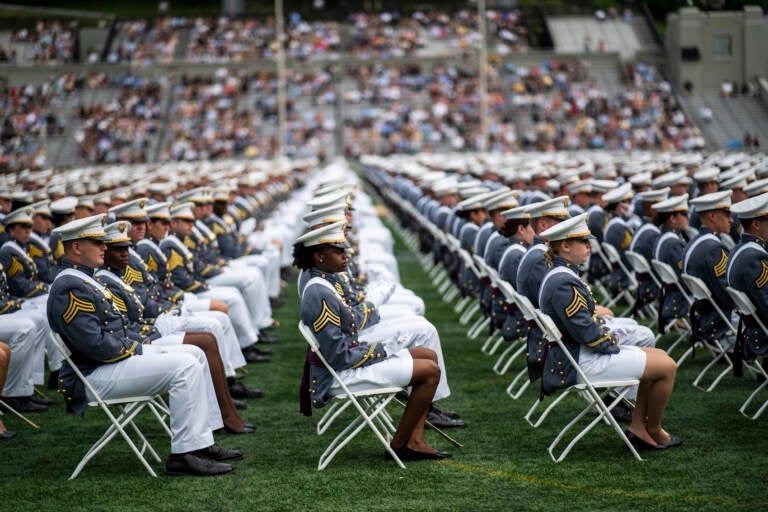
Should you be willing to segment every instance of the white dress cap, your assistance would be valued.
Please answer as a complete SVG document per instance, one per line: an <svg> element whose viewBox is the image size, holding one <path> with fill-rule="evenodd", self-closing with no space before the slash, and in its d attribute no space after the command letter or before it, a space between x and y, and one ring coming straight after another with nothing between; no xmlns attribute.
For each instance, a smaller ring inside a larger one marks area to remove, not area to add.
<svg viewBox="0 0 768 512"><path fill-rule="evenodd" d="M603 200L610 204L625 202L631 200L634 194L631 183L626 182L617 187L604 193L602 197Z"/></svg>
<svg viewBox="0 0 768 512"><path fill-rule="evenodd" d="M346 220L346 208L347 206L345 202L340 202L329 206L312 211L304 215L302 219L311 227L321 224L333 223Z"/></svg>
<svg viewBox="0 0 768 512"><path fill-rule="evenodd" d="M344 220L330 224L321 226L310 230L296 239L296 243L301 243L306 247L325 244L341 248L349 248L344 231L346 223Z"/></svg>
<svg viewBox="0 0 768 512"><path fill-rule="evenodd" d="M731 210L734 214L735 212L740 219L751 219L768 216L768 193L765 193L749 198L732 205Z"/></svg>
<svg viewBox="0 0 768 512"><path fill-rule="evenodd" d="M127 221L118 221L107 225L104 228L106 234L103 239L109 244L116 247L124 247L132 245L130 236L128 235L131 225L131 223Z"/></svg>
<svg viewBox="0 0 768 512"><path fill-rule="evenodd" d="M171 202L160 202L152 205L147 206L145 210L147 215L150 219L163 219L170 220L171 218L170 208Z"/></svg>
<svg viewBox="0 0 768 512"><path fill-rule="evenodd" d="M30 204L17 209L9 213L2 219L2 223L6 226L16 223L17 224L21 224L32 225L33 221L34 211Z"/></svg>
<svg viewBox="0 0 768 512"><path fill-rule="evenodd" d="M126 219L139 222L149 220L145 209L148 201L146 198L140 198L111 207L108 211L116 218L121 219Z"/></svg>
<svg viewBox="0 0 768 512"><path fill-rule="evenodd" d="M180 219L194 221L195 219L194 214L192 209L195 203L189 202L184 202L175 204L170 207L170 215L172 219Z"/></svg>
<svg viewBox="0 0 768 512"><path fill-rule="evenodd" d="M651 207L658 213L666 213L686 211L689 211L688 202L688 193L678 196L674 196L662 201L656 203Z"/></svg>
<svg viewBox="0 0 768 512"><path fill-rule="evenodd" d="M510 220L523 220L530 219L530 215L528 211L529 206L519 206L514 208L506 210L501 212L501 214L505 219Z"/></svg>
<svg viewBox="0 0 768 512"><path fill-rule="evenodd" d="M731 206L731 190L725 190L703 195L690 200L690 204L695 206L696 212L703 212L715 210L729 210Z"/></svg>
<svg viewBox="0 0 768 512"><path fill-rule="evenodd" d="M596 238L591 233L587 225L588 213L583 213L574 217L564 220L544 231L540 235L541 237L551 241L579 239L583 239Z"/></svg>
<svg viewBox="0 0 768 512"><path fill-rule="evenodd" d="M106 214L101 214L96 215L74 220L52 230L60 235L63 242L80 239L91 238L99 240L103 240L106 235L104 228L106 220Z"/></svg>
<svg viewBox="0 0 768 512"><path fill-rule="evenodd" d="M531 218L551 217L560 218L565 218L570 217L570 212L568 211L569 199L567 196L558 196L558 197L535 203L529 205L527 212L528 212Z"/></svg>
<svg viewBox="0 0 768 512"><path fill-rule="evenodd" d="M638 193L636 196L638 199L644 202L655 203L666 200L669 196L670 189L669 187L665 187L657 190L650 190Z"/></svg>

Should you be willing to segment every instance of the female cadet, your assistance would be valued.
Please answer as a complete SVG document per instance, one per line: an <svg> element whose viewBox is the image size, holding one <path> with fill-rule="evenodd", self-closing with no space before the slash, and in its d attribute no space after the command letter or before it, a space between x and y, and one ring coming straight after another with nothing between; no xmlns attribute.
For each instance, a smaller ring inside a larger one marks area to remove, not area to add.
<svg viewBox="0 0 768 512"><path fill-rule="evenodd" d="M595 314L595 302L588 288L578 276L578 267L589 260L591 235L586 222L587 214L582 214L557 224L543 232L542 236L548 239L548 255L552 265L541 285L539 299L540 309L550 316L563 334L565 343L574 355L589 380L613 380L631 378L640 380L636 404L627 436L636 447L642 449L662 449L681 445L680 439L669 434L662 427L663 415L673 388L676 372L675 362L661 349L626 345L625 332L621 328L612 329L602 323ZM545 388L547 387L548 369L557 363L554 359L554 351L548 351L543 374ZM551 389L575 384L575 373L566 368L565 373L572 381L549 382Z"/></svg>
<svg viewBox="0 0 768 512"><path fill-rule="evenodd" d="M336 291L334 274L345 272L348 263L347 242L343 231L345 222L341 221L318 227L299 237L294 246L294 265L311 275L302 293L300 315L302 322L313 330L323 355L346 385L354 389L356 385L391 386L411 386L412 390L403 416L391 442L391 446L402 460L444 459L452 455L447 452L439 451L427 444L424 438L425 419L436 390L441 375L435 352L424 348L409 348L388 355L382 344L360 340L353 313ZM314 407L322 407L341 389L321 363L309 357L309 378L301 390L305 401L310 393Z"/></svg>

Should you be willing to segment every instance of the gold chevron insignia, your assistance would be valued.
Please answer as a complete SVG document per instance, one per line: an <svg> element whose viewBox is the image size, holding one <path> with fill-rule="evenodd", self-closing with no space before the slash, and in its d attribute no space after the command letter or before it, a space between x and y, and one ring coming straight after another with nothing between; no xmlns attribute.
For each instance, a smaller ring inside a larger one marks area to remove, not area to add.
<svg viewBox="0 0 768 512"><path fill-rule="evenodd" d="M566 316L569 318L575 315L581 308L588 309L588 303L586 299L578 290L575 286L573 287L574 295L572 302L565 309Z"/></svg>
<svg viewBox="0 0 768 512"><path fill-rule="evenodd" d="M10 278L20 271L23 271L23 267L21 263L14 257L12 257L12 262L10 266L7 271L7 276Z"/></svg>
<svg viewBox="0 0 768 512"><path fill-rule="evenodd" d="M184 240L184 245L188 248L192 250L195 250L196 246L195 242L191 237L187 236Z"/></svg>
<svg viewBox="0 0 768 512"><path fill-rule="evenodd" d="M225 234L227 231L220 224L216 223L214 223L212 227L212 232L214 235Z"/></svg>
<svg viewBox="0 0 768 512"><path fill-rule="evenodd" d="M142 283L143 281L143 277L140 271L136 270L129 266L127 266L123 276L122 277L125 282L129 285L135 282Z"/></svg>
<svg viewBox="0 0 768 512"><path fill-rule="evenodd" d="M30 244L29 247L28 251L28 255L32 258L39 258L44 256L44 253L40 248L33 244Z"/></svg>
<svg viewBox="0 0 768 512"><path fill-rule="evenodd" d="M125 303L121 298L116 295L112 294L112 301L120 312L127 312L127 307Z"/></svg>
<svg viewBox="0 0 768 512"><path fill-rule="evenodd" d="M71 291L69 291L69 303L67 308L61 316L67 325L74 319L78 312L96 312L93 303L79 298Z"/></svg>
<svg viewBox="0 0 768 512"><path fill-rule="evenodd" d="M64 249L63 244L60 239L59 239L55 248L53 251L53 255L55 259L58 259L62 257L64 253Z"/></svg>
<svg viewBox="0 0 768 512"><path fill-rule="evenodd" d="M322 309L318 317L313 323L313 328L315 332L319 332L329 323L336 326L336 327L340 327L340 317L329 308L325 300L326 299L322 299Z"/></svg>
<svg viewBox="0 0 768 512"><path fill-rule="evenodd" d="M764 287L768 282L768 264L763 260L761 260L761 264L762 270L760 275L755 281L756 287L760 288Z"/></svg>
<svg viewBox="0 0 768 512"><path fill-rule="evenodd" d="M155 272L158 270L158 266L152 255L153 254L148 254L148 259L146 263L147 267L147 270L151 272Z"/></svg>
<svg viewBox="0 0 768 512"><path fill-rule="evenodd" d="M180 266L184 266L184 261L181 255L172 249L170 256L168 259L168 270L171 271Z"/></svg>
<svg viewBox="0 0 768 512"><path fill-rule="evenodd" d="M722 253L720 261L713 267L715 277L721 277L725 274L728 260L728 256L725 250L721 249L721 253Z"/></svg>
<svg viewBox="0 0 768 512"><path fill-rule="evenodd" d="M344 297L344 292L343 288L340 283L337 282L333 284L338 294L342 297Z"/></svg>
<svg viewBox="0 0 768 512"><path fill-rule="evenodd" d="M621 247L622 249L626 249L630 246L632 239L632 238L631 234L627 231L625 231L625 235L624 238L621 243Z"/></svg>

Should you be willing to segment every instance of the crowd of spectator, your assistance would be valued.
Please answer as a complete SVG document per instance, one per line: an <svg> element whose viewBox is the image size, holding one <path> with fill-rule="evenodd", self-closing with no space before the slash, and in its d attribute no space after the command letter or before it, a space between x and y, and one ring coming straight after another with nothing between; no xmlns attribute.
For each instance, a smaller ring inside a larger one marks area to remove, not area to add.
<svg viewBox="0 0 768 512"><path fill-rule="evenodd" d="M25 168L40 168L46 164L45 140L50 137L63 135L66 127L66 122L59 112L62 98L81 89L84 81L75 74L64 74L55 76L46 82L38 85L31 84L13 85L6 81L0 82L0 111L2 115L2 126L0 126L0 171L13 171Z"/></svg>
<svg viewBox="0 0 768 512"><path fill-rule="evenodd" d="M626 82L620 93L612 95L590 78L586 67L578 61L549 61L537 67L511 69L511 86L515 94L515 106L528 115L534 128L523 133L523 148L545 150L568 149L600 149L604 148L622 150L639 149L686 150L704 148L704 140L674 99L670 84L662 79L654 67L641 64L629 67L626 71Z"/></svg>
<svg viewBox="0 0 768 512"><path fill-rule="evenodd" d="M127 76L118 84L106 79L99 83L94 83L92 88L104 87L115 93L114 97L104 102L80 103L78 114L82 124L75 132L74 139L77 144L80 158L88 162L109 163L134 163L147 161L149 157L150 142L157 133L162 121L160 103L167 84L165 79L151 79ZM114 85L118 85L116 92Z"/></svg>
<svg viewBox="0 0 768 512"><path fill-rule="evenodd" d="M167 17L153 20L144 19L118 22L115 27L115 33L112 46L107 56L107 62L129 62L142 65L159 64L167 64L173 62L178 41L178 28L187 26L188 22L185 18L171 18Z"/></svg>
<svg viewBox="0 0 768 512"><path fill-rule="evenodd" d="M436 149L471 150L481 148L480 131L478 79L474 71L451 64L436 65L429 71L424 71L416 63L398 66L357 66L347 71L357 86L345 94L345 100L368 107L359 110L358 115L345 118L345 152L349 155L371 152L381 153L431 151ZM500 85L500 76L494 67L489 75L488 99L489 115L489 149L496 151L516 149L516 130L506 108Z"/></svg>
<svg viewBox="0 0 768 512"><path fill-rule="evenodd" d="M73 62L77 57L76 51L77 45L77 21L66 22L57 20L49 21L38 20L32 28L23 28L12 31L10 38L10 53L3 49L1 53L5 54L6 60L18 62L19 50L26 46L27 51L23 52L23 56L35 63L55 64Z"/></svg>

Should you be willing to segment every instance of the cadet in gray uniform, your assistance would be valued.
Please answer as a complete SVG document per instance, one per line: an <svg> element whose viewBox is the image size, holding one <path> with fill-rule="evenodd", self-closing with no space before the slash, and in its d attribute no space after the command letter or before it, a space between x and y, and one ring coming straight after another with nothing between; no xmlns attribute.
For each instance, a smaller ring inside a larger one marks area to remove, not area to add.
<svg viewBox="0 0 768 512"><path fill-rule="evenodd" d="M768 192L733 205L731 210L738 215L744 231L739 242L731 252L727 268L727 278L730 286L745 293L756 307L758 317L764 325L768 325L768 253L766 242L768 238ZM768 353L768 337L752 317L743 318L744 326L739 334L742 349L741 356L748 362Z"/></svg>
<svg viewBox="0 0 768 512"><path fill-rule="evenodd" d="M627 436L638 449L662 449L681 445L680 439L670 435L662 427L663 415L674 385L677 364L662 350L653 348L628 346L624 332L609 328L595 319L595 303L587 286L578 276L578 267L586 262L590 255L590 231L586 225L586 213L561 222L540 234L548 240L548 256L552 261L552 267L543 280L539 296L540 309L553 319L563 336L566 345L588 378L594 380L641 379L635 408ZM542 388L545 394L577 383L577 374L559 349L550 347L545 358Z"/></svg>
<svg viewBox="0 0 768 512"><path fill-rule="evenodd" d="M733 221L730 213L731 201L731 190L704 195L690 200L690 204L695 206L701 222L699 233L686 247L683 257L683 272L702 279L707 286L716 302L726 316L731 315L735 305L726 291L727 283L726 272L728 260L728 249L716 235L729 232ZM708 301L703 300L693 303L691 310L692 337L714 340L727 341L725 337L728 327Z"/></svg>
<svg viewBox="0 0 768 512"><path fill-rule="evenodd" d="M103 228L105 215L101 214L70 222L56 229L64 245L63 269L52 283L47 310L49 323L72 352L72 358L97 392L104 398L113 398L170 393L171 454L166 461L166 473L172 475L212 475L232 472L233 466L219 461L242 458L241 452L221 448L213 443L212 429L223 426L216 402L210 403L206 388L207 370L202 350L191 346L167 347L144 346L125 331L125 320L111 301L111 295L93 276L94 269L103 263L105 245L102 239L106 234ZM83 416L88 400L93 399L67 363L61 368L59 389L66 398L68 409Z"/></svg>
<svg viewBox="0 0 768 512"><path fill-rule="evenodd" d="M441 374L434 352L423 348L403 349L389 355L382 344L360 340L354 316L347 304L340 298L333 284L327 280L328 276L345 271L347 263L346 240L343 229L345 223L341 221L315 229L298 238L294 248L294 262L297 267L309 272L312 276L302 294L300 316L303 323L313 330L323 355L345 383L353 390L358 386L411 386L411 393L404 413L390 444L402 460L444 459L452 455L447 452L439 451L427 444L424 438L424 423ZM328 371L309 353L301 388L302 412L311 415L311 406L322 407L340 390Z"/></svg>

